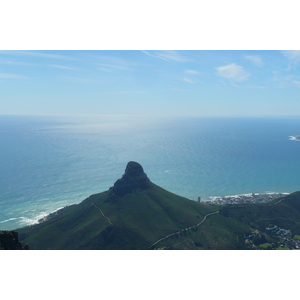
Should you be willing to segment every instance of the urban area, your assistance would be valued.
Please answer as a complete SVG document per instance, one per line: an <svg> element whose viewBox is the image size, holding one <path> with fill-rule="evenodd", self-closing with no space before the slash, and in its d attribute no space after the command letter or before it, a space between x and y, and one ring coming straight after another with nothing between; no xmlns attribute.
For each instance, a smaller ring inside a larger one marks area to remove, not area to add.
<svg viewBox="0 0 300 300"><path fill-rule="evenodd" d="M280 198L284 196L288 195L288 193L267 193L263 194L255 193L251 193L249 194L245 194L232 196L216 197L212 197L212 200L204 201L203 202L208 204L215 205L235 204L250 203L266 203L271 201L277 198ZM199 197L198 200L199 202Z"/></svg>

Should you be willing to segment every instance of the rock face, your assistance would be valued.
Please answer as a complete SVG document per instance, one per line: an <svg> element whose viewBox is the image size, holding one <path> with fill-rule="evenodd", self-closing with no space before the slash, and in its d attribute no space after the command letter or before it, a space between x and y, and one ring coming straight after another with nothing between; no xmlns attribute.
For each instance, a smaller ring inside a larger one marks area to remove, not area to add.
<svg viewBox="0 0 300 300"><path fill-rule="evenodd" d="M28 245L27 245L23 243L19 242L18 236L18 232L14 231L0 231L0 250L28 250Z"/></svg>
<svg viewBox="0 0 300 300"><path fill-rule="evenodd" d="M125 172L121 179L117 180L114 185L111 189L111 191L115 193L116 195L121 196L131 192L137 189L145 189L149 187L150 181L146 174L145 174L141 165L136 162L130 161L127 165L125 171Z"/></svg>

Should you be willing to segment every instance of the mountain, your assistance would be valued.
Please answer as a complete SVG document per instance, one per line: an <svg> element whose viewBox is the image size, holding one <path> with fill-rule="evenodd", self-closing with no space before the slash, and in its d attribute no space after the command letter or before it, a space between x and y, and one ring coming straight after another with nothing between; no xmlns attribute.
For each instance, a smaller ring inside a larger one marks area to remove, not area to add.
<svg viewBox="0 0 300 300"><path fill-rule="evenodd" d="M68 206L50 215L40 223L19 229L19 239L29 245L29 249L97 249L101 250L120 249L267 249L297 247L297 242L291 236L300 237L300 191L282 198L276 199L266 204L253 204L227 205L219 206L196 202L176 195L154 184L146 175L141 165L136 162L129 162L122 177L116 181L109 190L89 197L80 203Z"/></svg>
<svg viewBox="0 0 300 300"><path fill-rule="evenodd" d="M129 162L126 167L124 175L107 191L90 196L81 203L66 207L52 214L44 221L35 225L19 229L20 239L29 245L30 249L152 249L174 240L177 249L191 248L196 249L225 249L237 247L236 238L251 230L250 227L243 224L236 220L222 216L218 212L219 207L196 202L176 195L152 183L145 173L141 165L135 162ZM191 240L187 237L192 232L198 234ZM156 242L170 234L174 234L167 239ZM173 245L169 245L165 248L172 249ZM228 223L225 227L225 218Z"/></svg>

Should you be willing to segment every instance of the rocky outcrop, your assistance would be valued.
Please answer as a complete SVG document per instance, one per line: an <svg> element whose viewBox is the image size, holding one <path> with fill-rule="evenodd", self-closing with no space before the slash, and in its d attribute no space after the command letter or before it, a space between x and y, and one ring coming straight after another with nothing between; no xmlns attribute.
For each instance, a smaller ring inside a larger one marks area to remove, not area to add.
<svg viewBox="0 0 300 300"><path fill-rule="evenodd" d="M117 180L114 185L111 189L111 192L115 193L116 195L121 196L131 192L137 189L145 189L149 187L150 181L146 174L144 172L142 167L139 163L131 161L127 164L125 171L125 172L121 179Z"/></svg>
<svg viewBox="0 0 300 300"><path fill-rule="evenodd" d="M18 236L18 232L14 231L0 231L0 250L29 250L28 245L27 245L23 243L19 242Z"/></svg>

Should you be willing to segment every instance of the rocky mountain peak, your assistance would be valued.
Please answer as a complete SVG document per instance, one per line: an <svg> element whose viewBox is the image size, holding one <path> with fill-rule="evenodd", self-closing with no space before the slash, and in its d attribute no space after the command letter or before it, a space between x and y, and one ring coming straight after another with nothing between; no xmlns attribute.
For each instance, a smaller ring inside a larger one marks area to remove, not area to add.
<svg viewBox="0 0 300 300"><path fill-rule="evenodd" d="M114 185L112 189L112 190L116 195L121 196L133 191L133 190L140 189L144 189L148 187L150 183L149 179L145 173L142 167L139 163L133 161L129 161L127 165L125 171L125 172L121 179L117 180Z"/></svg>

